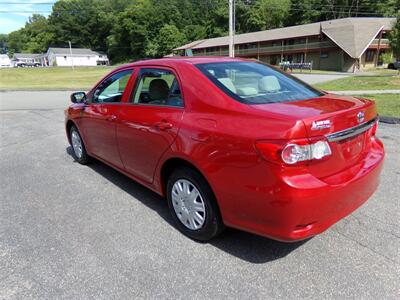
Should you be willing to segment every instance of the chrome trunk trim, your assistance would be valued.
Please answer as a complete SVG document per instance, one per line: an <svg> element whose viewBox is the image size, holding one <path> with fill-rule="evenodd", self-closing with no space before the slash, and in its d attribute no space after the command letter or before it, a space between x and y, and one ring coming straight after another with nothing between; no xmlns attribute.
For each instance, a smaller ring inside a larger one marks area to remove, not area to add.
<svg viewBox="0 0 400 300"><path fill-rule="evenodd" d="M334 142L346 139L360 134L366 131L374 125L379 120L377 116L376 118L351 128L333 133L325 136L329 142Z"/></svg>

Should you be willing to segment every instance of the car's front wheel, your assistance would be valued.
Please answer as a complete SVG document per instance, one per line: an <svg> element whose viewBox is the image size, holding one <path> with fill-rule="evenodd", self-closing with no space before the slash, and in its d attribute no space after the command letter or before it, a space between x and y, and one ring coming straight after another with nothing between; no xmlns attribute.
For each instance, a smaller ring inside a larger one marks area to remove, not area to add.
<svg viewBox="0 0 400 300"><path fill-rule="evenodd" d="M85 146L80 134L76 126L72 126L70 130L70 138L71 144L73 151L73 155L76 161L77 161L81 164L86 164L90 162L90 156L87 154Z"/></svg>
<svg viewBox="0 0 400 300"><path fill-rule="evenodd" d="M167 198L170 211L177 227L184 234L193 239L203 241L208 241L220 233L224 227L214 195L208 183L200 173L188 167L182 167L175 169L168 180L167 189Z"/></svg>

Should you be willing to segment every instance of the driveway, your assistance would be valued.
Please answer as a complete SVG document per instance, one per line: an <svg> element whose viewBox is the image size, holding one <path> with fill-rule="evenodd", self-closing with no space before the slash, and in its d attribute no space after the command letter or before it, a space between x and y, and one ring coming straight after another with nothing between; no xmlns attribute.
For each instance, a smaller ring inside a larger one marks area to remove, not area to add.
<svg viewBox="0 0 400 300"><path fill-rule="evenodd" d="M297 73L295 74L291 74L298 78L306 82L311 85L319 83L333 80L343 78L350 76L350 75L345 73L341 74L306 74L308 73L301 74Z"/></svg>
<svg viewBox="0 0 400 300"><path fill-rule="evenodd" d="M328 91L331 93L342 95L366 95L385 94L400 94L400 89L396 89L398 90L359 90L341 91Z"/></svg>
<svg viewBox="0 0 400 300"><path fill-rule="evenodd" d="M34 110L65 109L70 103L70 94L74 91L10 91L8 92L4 91L0 91L0 110Z"/></svg>
<svg viewBox="0 0 400 300"><path fill-rule="evenodd" d="M17 95L2 93L2 110L0 114L0 299L121 299L144 298L163 299L180 298L199 299L242 298L246 299L349 298L394 299L400 296L399 211L400 179L400 126L382 124L379 129L379 135L385 144L387 155L380 187L371 199L353 214L338 223L324 233L307 241L290 244L281 243L236 230L230 229L210 243L197 243L183 236L173 227L166 203L162 198L100 162L85 166L75 163L65 137L62 109L57 108L66 100L59 98L65 94L50 94L54 102L45 101L49 94L37 93L34 109L26 109L19 103L32 104L30 93Z"/></svg>

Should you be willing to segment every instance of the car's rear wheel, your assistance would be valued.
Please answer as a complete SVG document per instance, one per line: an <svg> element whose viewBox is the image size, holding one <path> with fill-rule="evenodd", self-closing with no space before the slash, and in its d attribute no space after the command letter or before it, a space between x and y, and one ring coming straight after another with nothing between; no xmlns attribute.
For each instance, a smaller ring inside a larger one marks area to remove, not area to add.
<svg viewBox="0 0 400 300"><path fill-rule="evenodd" d="M167 198L170 211L177 227L184 234L193 239L201 241L208 241L220 233L224 227L214 195L210 187L202 175L193 169L186 167L181 167L174 170L169 177L167 185Z"/></svg>
<svg viewBox="0 0 400 300"><path fill-rule="evenodd" d="M73 151L73 155L76 161L77 161L81 164L86 164L90 162L90 156L87 154L85 146L80 134L76 126L71 126L70 133L70 138L71 144Z"/></svg>

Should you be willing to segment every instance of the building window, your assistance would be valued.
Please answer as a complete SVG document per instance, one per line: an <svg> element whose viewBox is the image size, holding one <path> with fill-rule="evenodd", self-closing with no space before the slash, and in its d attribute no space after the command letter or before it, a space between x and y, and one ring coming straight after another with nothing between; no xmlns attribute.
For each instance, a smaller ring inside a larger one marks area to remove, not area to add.
<svg viewBox="0 0 400 300"><path fill-rule="evenodd" d="M321 58L325 59L328 58L329 54L328 56L328 52L321 52L320 57Z"/></svg>
<svg viewBox="0 0 400 300"><path fill-rule="evenodd" d="M304 53L297 53L299 54L295 54L295 57L293 62L298 63L303 63L304 61Z"/></svg>
<svg viewBox="0 0 400 300"><path fill-rule="evenodd" d="M294 39L288 39L290 40L286 40L285 43L287 45L294 45L295 41Z"/></svg>
<svg viewBox="0 0 400 300"><path fill-rule="evenodd" d="M365 61L368 62L373 62L374 60L375 51L373 50L367 50L366 52Z"/></svg>

